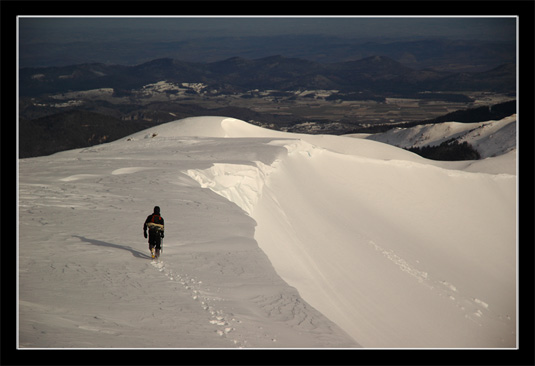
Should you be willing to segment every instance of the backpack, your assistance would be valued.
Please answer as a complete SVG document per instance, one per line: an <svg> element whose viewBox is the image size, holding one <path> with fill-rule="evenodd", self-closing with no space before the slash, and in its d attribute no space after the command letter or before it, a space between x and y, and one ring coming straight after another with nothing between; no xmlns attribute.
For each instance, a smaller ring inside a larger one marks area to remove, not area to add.
<svg viewBox="0 0 535 366"><path fill-rule="evenodd" d="M147 223L147 227L148 227L150 231L155 231L159 232L164 230L163 221L163 220L160 215L156 214L153 214L150 219L150 222Z"/></svg>
<svg viewBox="0 0 535 366"><path fill-rule="evenodd" d="M153 214L151 218L151 222L154 223L160 223L162 221L161 216L157 214Z"/></svg>

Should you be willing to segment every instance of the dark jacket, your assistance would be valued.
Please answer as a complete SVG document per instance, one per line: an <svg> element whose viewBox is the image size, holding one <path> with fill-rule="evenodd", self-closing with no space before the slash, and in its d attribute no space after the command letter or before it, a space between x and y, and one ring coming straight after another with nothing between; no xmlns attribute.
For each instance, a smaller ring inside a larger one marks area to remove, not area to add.
<svg viewBox="0 0 535 366"><path fill-rule="evenodd" d="M149 239L149 243L154 244L160 244L161 240L160 239L164 237L164 232L163 230L158 232L155 230L149 229L148 237ZM144 234L146 234L147 230L147 223L153 222L159 224L164 225L164 219L158 214L160 213L154 213L150 215L149 215L145 221L143 228Z"/></svg>

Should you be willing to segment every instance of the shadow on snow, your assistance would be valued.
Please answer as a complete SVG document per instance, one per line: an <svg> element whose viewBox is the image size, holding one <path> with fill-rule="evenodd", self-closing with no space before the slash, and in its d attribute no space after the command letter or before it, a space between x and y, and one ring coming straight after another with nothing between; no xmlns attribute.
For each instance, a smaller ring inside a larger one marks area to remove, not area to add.
<svg viewBox="0 0 535 366"><path fill-rule="evenodd" d="M75 237L79 239L84 242L88 243L92 245L100 246L118 249L129 251L134 257L145 259L151 259L151 256L148 255L138 251L128 246L120 245L87 238L83 237L84 236L73 235L73 237Z"/></svg>

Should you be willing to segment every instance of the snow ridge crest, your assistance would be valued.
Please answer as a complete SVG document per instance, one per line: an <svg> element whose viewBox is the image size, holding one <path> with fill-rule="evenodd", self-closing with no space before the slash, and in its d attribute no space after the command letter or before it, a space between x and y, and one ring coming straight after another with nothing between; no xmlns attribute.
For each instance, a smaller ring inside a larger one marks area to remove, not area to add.
<svg viewBox="0 0 535 366"><path fill-rule="evenodd" d="M280 165L281 159L275 159L270 166L260 161L254 161L249 164L215 163L209 169L201 170L191 169L183 172L199 183L202 188L207 188L233 202L243 210L250 216L252 216L254 209L262 195L264 187L269 176ZM274 140L268 143L268 145L285 147L289 155L296 154L311 158L316 154L325 150L302 140L293 140Z"/></svg>
<svg viewBox="0 0 535 366"><path fill-rule="evenodd" d="M271 173L274 168L259 161L254 161L255 165L237 164L215 163L210 169L200 170L191 169L183 172L198 182L202 188L207 188L236 204L248 214L251 215L262 193L266 178Z"/></svg>

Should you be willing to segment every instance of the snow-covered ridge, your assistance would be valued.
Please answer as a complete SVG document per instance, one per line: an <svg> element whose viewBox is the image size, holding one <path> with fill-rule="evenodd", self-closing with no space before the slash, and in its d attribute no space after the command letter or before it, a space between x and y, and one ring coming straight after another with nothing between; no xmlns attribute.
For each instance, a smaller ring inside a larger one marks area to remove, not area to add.
<svg viewBox="0 0 535 366"><path fill-rule="evenodd" d="M237 205L250 215L256 206L262 194L263 187L267 176L273 168L258 161L253 165L231 164L222 164L216 163L211 168L204 170L188 170L187 174L198 182L202 188L208 188Z"/></svg>
<svg viewBox="0 0 535 366"><path fill-rule="evenodd" d="M415 137L424 144L439 144L451 135L477 131L468 135L464 136L465 140L477 134L478 139L473 138L468 141L477 147L486 158L476 161L446 162L429 160L399 148L408 147L401 142L405 139L411 141L411 137L404 134L422 135L421 129L414 131L397 130L391 133L372 135L365 139L360 139L356 142L354 136L313 135L290 133L266 129L252 125L238 119L213 116L215 117L193 117L153 127L130 136L126 139L147 139L155 136L173 138L188 136L226 138L266 138L295 139L307 142L317 147L343 154L382 160L400 160L426 164L448 169L495 174L503 173L516 175L516 116L512 116L499 121L492 121L475 124L450 123L434 125L429 129L433 132L425 134L432 137ZM419 126L426 132L425 126ZM377 142L384 143L379 146ZM377 141L372 137L377 136Z"/></svg>
<svg viewBox="0 0 535 366"><path fill-rule="evenodd" d="M437 167L399 149L393 150L385 145L357 146L364 142L353 140L354 146L342 137L336 146L327 137L299 136L351 154L344 154L311 144L302 140L273 140L270 144L284 147L289 153L268 167L264 164L241 166L217 164L203 171L188 170L188 174L205 187L235 203L257 221L255 238L266 253L283 279L297 288L303 297L365 346L392 347L461 347L468 345L481 348L491 343L498 346L510 343L500 336L507 325L491 325L497 318L506 319L514 308L514 301L507 305L502 295L514 281L515 241L515 177L502 175L495 176L481 175ZM419 303L404 297L403 293L397 293L406 303L395 310L391 308L392 294L387 288L395 283L396 288L418 293ZM226 120L222 125L226 136L233 135L232 127L244 127L236 120ZM368 320L379 315L387 328L380 329L368 324ZM505 271L509 283L496 293L496 285L503 280L501 271L495 272L498 267ZM495 307L492 316L488 306L479 309L490 297ZM479 257L490 252L495 253L482 263ZM423 321L422 313L432 317ZM358 150L368 152L363 156L358 155ZM432 333L436 328L446 331ZM236 136L245 130L239 128ZM508 299L515 300L511 292Z"/></svg>
<svg viewBox="0 0 535 366"><path fill-rule="evenodd" d="M395 128L383 133L371 135L367 138L371 140L378 141L404 148L430 146L436 146L447 140L454 139L461 143L466 141L474 147L480 154L482 158L498 156L509 152L516 149L516 114L501 120L475 123L468 123L448 122L429 125L422 125L409 128Z"/></svg>
<svg viewBox="0 0 535 366"><path fill-rule="evenodd" d="M79 346L143 347L164 335L165 344L149 344L154 347L385 347L389 348L452 347L516 347L516 176L495 167L498 162L510 165L509 154L483 160L485 167L472 162L433 162L393 146L375 141L339 136L298 135L263 129L230 117L196 117L157 126L114 142L20 162L20 209L21 327L24 347ZM166 220L165 248L161 263L146 265L146 244L139 230L143 220L157 202Z"/></svg>

